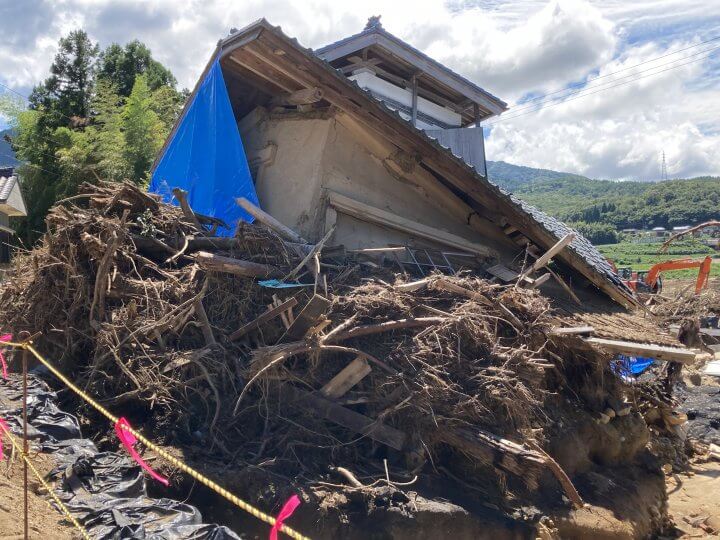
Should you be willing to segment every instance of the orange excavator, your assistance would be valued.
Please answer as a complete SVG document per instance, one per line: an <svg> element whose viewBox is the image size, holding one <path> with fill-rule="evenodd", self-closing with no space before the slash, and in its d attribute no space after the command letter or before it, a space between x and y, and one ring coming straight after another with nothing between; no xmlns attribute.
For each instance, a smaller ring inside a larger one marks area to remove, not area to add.
<svg viewBox="0 0 720 540"><path fill-rule="evenodd" d="M695 290L695 294L699 294L703 288L707 288L712 262L712 258L708 256L703 259L679 259L666 261L656 264L647 271L634 271L629 267L617 269L612 261L609 262L613 268L626 285L634 291L655 294L662 292L662 280L661 273L664 271L695 268L699 268Z"/></svg>

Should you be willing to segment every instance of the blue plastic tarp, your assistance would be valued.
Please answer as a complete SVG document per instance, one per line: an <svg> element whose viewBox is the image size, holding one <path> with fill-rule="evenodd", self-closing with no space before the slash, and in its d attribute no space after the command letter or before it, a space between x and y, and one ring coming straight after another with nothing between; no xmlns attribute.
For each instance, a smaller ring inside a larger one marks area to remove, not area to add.
<svg viewBox="0 0 720 540"><path fill-rule="evenodd" d="M655 359L651 358L629 356L623 355L618 355L618 359L615 364L615 368L618 373L623 376L638 375L642 373L655 363Z"/></svg>
<svg viewBox="0 0 720 540"><path fill-rule="evenodd" d="M257 205L258 201L244 150L223 77L219 60L215 60L199 88L173 136L160 159L151 179L149 191L160 194L165 202L177 204L171 190L177 187L187 191L190 205L198 213L222 219L230 226L230 230L218 229L218 235L233 236L238 220L252 222L253 218L236 204L235 198L244 197Z"/></svg>

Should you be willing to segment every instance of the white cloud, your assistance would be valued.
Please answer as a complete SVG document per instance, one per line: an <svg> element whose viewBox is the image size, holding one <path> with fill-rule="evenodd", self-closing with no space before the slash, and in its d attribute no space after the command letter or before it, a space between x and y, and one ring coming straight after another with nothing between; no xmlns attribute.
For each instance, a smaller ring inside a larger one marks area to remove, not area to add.
<svg viewBox="0 0 720 540"><path fill-rule="evenodd" d="M406 2L317 0L294 2L287 0L190 0L182 3L174 0L65 0L61 2L0 0L0 20L11 20L0 43L0 81L24 93L46 76L60 36L81 25L103 46L136 38L146 43L158 59L172 69L182 86L192 87L217 43L233 27L241 27L263 16L308 47L317 47L361 30L369 16L381 14L384 27L512 104L526 94L551 92L593 74L614 71L711 35L720 24L720 3L697 0L640 0L629 2L622 0L416 0L409 10ZM562 169L599 177L657 177L659 152L665 148L671 174L686 175L720 172L720 96L717 88L718 70L700 86L703 68L696 64L495 125L487 144L488 158L535 166Z"/></svg>
<svg viewBox="0 0 720 540"><path fill-rule="evenodd" d="M623 57L607 64L597 76L611 76L589 84L588 89L563 102L557 102L536 112L511 110L493 126L487 142L487 153L493 159L517 162L520 155L523 164L573 172L599 178L634 178L644 180L657 180L660 176L660 154L665 150L669 176L686 177L720 172L720 133L713 134L707 127L718 124L718 105L707 106L717 101L718 91L689 92L686 83L704 75L707 60L701 55L694 58L701 61L669 69L689 61L664 64L693 53L695 49L632 69L627 69L692 44L684 41L665 50L649 44L629 50ZM661 64L660 68L650 69Z"/></svg>

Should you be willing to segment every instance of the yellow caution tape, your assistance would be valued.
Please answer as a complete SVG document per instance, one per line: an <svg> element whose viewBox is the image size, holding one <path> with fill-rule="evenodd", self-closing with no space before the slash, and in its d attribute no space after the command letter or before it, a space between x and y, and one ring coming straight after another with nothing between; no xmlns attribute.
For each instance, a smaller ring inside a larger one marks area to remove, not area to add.
<svg viewBox="0 0 720 540"><path fill-rule="evenodd" d="M58 497L53 490L47 483L26 454L22 450L19 444L15 440L14 436L8 431L1 427L0 430L4 431L16 452L17 450L22 458L31 470L38 480L71 523L76 527L85 540L92 540L85 529L70 512L63 502ZM49 501L47 501L49 506L54 510Z"/></svg>
<svg viewBox="0 0 720 540"><path fill-rule="evenodd" d="M171 464L189 475L196 480L214 491L246 512L267 523L274 526L276 522L275 518L263 512L244 501L215 482L176 458L144 437L141 433L131 427L125 425L122 427L131 433L148 448ZM58 370L35 349L30 342L22 343L0 342L0 345L9 345L27 349L51 372L64 384L114 424L118 422L118 418L93 399ZM310 539L286 525L282 524L280 531L297 540L310 540Z"/></svg>

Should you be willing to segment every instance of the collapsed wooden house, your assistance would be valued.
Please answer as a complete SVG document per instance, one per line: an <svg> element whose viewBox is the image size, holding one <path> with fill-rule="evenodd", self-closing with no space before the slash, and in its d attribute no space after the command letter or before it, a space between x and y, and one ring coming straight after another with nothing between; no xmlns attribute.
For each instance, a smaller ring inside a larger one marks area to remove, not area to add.
<svg viewBox="0 0 720 540"><path fill-rule="evenodd" d="M193 209L216 216L218 205L234 205L234 197L245 193L265 211L313 243L332 231L332 242L351 250L394 247L403 248L386 254L404 269L453 271L462 267L503 273L506 267L520 268L574 230L514 197L487 179L481 121L506 110L505 103L384 30L377 19L371 19L364 31L316 51L308 50L263 19L235 32L220 41L181 116L153 168L152 190L168 195L174 187L187 188ZM572 243L555 257L561 274L578 295L605 296L628 308L638 302L591 243L576 232ZM247 160L230 170L221 150L197 147L202 137L226 141L233 134L220 133L212 124L201 129L184 126L194 113L193 106L214 74L223 83L228 106L219 113L231 117L240 134L230 152ZM167 164L188 161L187 152L202 153L202 165L226 180L240 169L247 170L248 185L231 187L229 193L208 195L215 189L203 172ZM182 149L172 149L176 139L193 140Z"/></svg>

